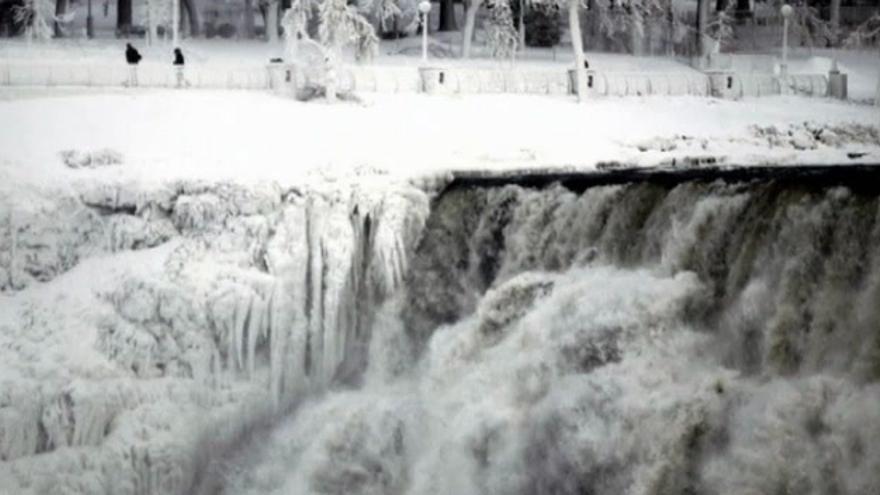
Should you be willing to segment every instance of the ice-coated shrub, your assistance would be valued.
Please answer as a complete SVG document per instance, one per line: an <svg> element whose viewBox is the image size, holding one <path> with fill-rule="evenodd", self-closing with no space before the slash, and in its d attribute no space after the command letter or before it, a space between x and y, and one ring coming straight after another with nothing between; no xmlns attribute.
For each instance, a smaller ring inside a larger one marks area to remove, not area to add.
<svg viewBox="0 0 880 495"><path fill-rule="evenodd" d="M83 168L93 168L113 165L117 165L123 163L123 156L120 152L107 148L90 151L65 150L60 153L63 162L69 167L74 169Z"/></svg>

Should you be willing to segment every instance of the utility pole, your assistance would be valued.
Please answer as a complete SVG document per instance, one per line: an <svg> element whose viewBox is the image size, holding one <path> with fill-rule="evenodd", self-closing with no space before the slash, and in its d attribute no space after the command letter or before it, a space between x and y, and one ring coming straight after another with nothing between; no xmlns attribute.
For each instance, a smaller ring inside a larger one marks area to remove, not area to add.
<svg viewBox="0 0 880 495"><path fill-rule="evenodd" d="M783 30L782 53L782 60L780 70L780 74L784 79L788 74L787 60L788 62L788 41L789 19L792 14L793 10L791 6L786 4L781 7L781 13L783 17Z"/></svg>

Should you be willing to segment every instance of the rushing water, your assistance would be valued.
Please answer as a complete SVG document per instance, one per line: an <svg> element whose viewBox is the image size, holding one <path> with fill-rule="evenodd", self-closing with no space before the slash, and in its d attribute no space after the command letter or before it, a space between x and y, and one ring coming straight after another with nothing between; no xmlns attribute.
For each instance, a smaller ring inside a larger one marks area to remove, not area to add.
<svg viewBox="0 0 880 495"><path fill-rule="evenodd" d="M343 381L293 408L293 412L215 462L213 480L201 490L229 494L709 494L880 494L880 197L843 188L764 182L732 183L694 181L671 185L645 183L591 187L579 193L557 186L533 190L514 186L452 188L435 199L403 284L369 312L373 331L359 333L368 358ZM333 358L343 368L348 354Z"/></svg>

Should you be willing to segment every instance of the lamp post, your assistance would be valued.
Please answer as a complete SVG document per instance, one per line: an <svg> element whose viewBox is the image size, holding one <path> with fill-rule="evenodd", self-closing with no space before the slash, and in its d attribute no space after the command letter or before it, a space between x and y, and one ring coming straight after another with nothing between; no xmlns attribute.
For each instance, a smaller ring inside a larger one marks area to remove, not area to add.
<svg viewBox="0 0 880 495"><path fill-rule="evenodd" d="M783 31L782 54L782 61L780 69L780 74L784 79L788 74L787 62L788 58L788 33L789 19L793 12L792 6L786 4L781 7L781 13L783 17Z"/></svg>
<svg viewBox="0 0 880 495"><path fill-rule="evenodd" d="M422 62L427 63L427 52L428 44L427 40L428 22L428 14L431 9L431 4L429 0L424 0L419 3L418 8L422 16Z"/></svg>

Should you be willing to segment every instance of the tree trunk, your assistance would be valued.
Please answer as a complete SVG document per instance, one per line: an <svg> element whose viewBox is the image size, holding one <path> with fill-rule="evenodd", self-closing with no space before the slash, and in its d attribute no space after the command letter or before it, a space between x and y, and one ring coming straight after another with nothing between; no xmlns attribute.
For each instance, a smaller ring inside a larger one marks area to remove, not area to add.
<svg viewBox="0 0 880 495"><path fill-rule="evenodd" d="M527 4L525 0L518 0L519 4L518 23L518 34L519 46L520 50L524 52L526 47L525 38L525 11L527 7Z"/></svg>
<svg viewBox="0 0 880 495"><path fill-rule="evenodd" d="M278 27L279 25L279 2L276 0L267 2L266 27L266 34L268 42L273 43L277 43L279 39Z"/></svg>
<svg viewBox="0 0 880 495"><path fill-rule="evenodd" d="M841 0L831 0L830 5L830 27L834 38L832 41L835 47L839 44L840 12L841 4Z"/></svg>
<svg viewBox="0 0 880 495"><path fill-rule="evenodd" d="M708 23L708 16L709 0L697 0L696 34L697 38L696 42L697 56L702 57L707 54L709 48L706 37L706 31Z"/></svg>
<svg viewBox="0 0 880 495"><path fill-rule="evenodd" d="M200 35L199 22L199 17L197 9L192 0L181 0L182 2L183 10L188 17L189 31L189 37L196 37Z"/></svg>
<svg viewBox="0 0 880 495"><path fill-rule="evenodd" d="M455 13L455 5L454 0L440 0L439 22L438 27L438 31L457 31L458 29Z"/></svg>
<svg viewBox="0 0 880 495"><path fill-rule="evenodd" d="M632 20L631 31L631 49L632 55L644 55L645 33L646 28L640 13L635 10L631 15Z"/></svg>
<svg viewBox="0 0 880 495"><path fill-rule="evenodd" d="M180 0L172 0L172 20L171 24L172 34L172 44L175 48L179 47L180 37L180 13L181 9Z"/></svg>
<svg viewBox="0 0 880 495"><path fill-rule="evenodd" d="M66 13L68 6L68 0L56 0L55 13L56 18L60 17ZM55 21L53 24L54 37L63 37L63 33L59 22Z"/></svg>
<svg viewBox="0 0 880 495"><path fill-rule="evenodd" d="M116 26L117 34L126 35L129 33L132 25L132 0L118 0L117 5L117 21Z"/></svg>
<svg viewBox="0 0 880 495"><path fill-rule="evenodd" d="M580 0L568 0L568 11L570 35L574 54L575 90L578 102L585 102L586 94L586 76L584 64L584 60L583 43L579 19L579 12Z"/></svg>
<svg viewBox="0 0 880 495"><path fill-rule="evenodd" d="M462 58L470 58L472 41L474 33L476 15L481 5L483 0L470 0L466 11L465 26L463 35L462 52Z"/></svg>
<svg viewBox="0 0 880 495"><path fill-rule="evenodd" d="M587 16L587 27L588 31L587 36L590 45L593 50L602 51L606 49L605 35L601 32L601 8L597 0L588 0L587 7L588 12Z"/></svg>
<svg viewBox="0 0 880 495"><path fill-rule="evenodd" d="M880 107L880 72L878 72L877 83L875 93L874 104L876 107Z"/></svg>
<svg viewBox="0 0 880 495"><path fill-rule="evenodd" d="M158 1L156 0L147 0L146 5L146 41L148 46L152 46L154 40L158 39L157 38L154 28L155 28L153 18L153 6L151 5L151 1Z"/></svg>
<svg viewBox="0 0 880 495"><path fill-rule="evenodd" d="M255 35L255 18L254 11L253 0L245 0L244 11L243 33L245 38L249 39L253 39Z"/></svg>

